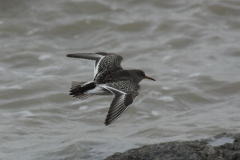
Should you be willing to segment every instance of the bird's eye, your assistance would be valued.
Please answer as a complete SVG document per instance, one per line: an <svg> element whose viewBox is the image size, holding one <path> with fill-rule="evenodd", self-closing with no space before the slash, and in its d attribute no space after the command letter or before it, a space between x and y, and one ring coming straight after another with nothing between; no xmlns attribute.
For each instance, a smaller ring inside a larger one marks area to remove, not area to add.
<svg viewBox="0 0 240 160"><path fill-rule="evenodd" d="M141 72L141 76L145 76L145 73L143 72Z"/></svg>

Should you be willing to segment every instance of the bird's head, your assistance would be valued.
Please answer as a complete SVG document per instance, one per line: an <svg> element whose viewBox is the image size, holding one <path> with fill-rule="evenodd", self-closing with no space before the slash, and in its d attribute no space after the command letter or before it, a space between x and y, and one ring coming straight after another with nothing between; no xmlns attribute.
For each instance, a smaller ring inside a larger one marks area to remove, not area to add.
<svg viewBox="0 0 240 160"><path fill-rule="evenodd" d="M137 77L135 80L138 84L141 80L145 79L149 79L154 81L156 80L152 78L145 75L145 73L141 70L135 70L135 75L136 73Z"/></svg>

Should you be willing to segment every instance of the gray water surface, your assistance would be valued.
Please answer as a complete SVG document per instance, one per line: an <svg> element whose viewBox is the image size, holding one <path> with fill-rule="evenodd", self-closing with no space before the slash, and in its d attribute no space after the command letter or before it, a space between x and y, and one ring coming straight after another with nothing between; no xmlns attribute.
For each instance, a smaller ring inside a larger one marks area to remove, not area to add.
<svg viewBox="0 0 240 160"><path fill-rule="evenodd" d="M240 0L168 0L131 1L103 0L30 0L13 0L9 1L3 0L0 4L0 127L0 159L9 160L40 160L45 159L52 160L103 159L116 152L122 152L128 149L145 145L176 140L189 140L205 138L224 132L239 132L240 122L240 44ZM96 96L84 101L68 96L71 81L88 81L93 79L93 61L67 58L65 54L79 52L103 51L117 53L124 58L122 65L125 69L137 68L144 70L147 75L157 80L156 82L145 80L141 82L141 91L137 99L125 113L115 122L109 126L104 126L104 122L112 96Z"/></svg>

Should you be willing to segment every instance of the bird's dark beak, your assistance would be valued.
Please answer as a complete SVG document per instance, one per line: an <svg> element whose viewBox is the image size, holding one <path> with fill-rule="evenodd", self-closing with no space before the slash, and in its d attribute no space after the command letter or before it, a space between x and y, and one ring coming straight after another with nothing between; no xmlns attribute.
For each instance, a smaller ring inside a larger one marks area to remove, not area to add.
<svg viewBox="0 0 240 160"><path fill-rule="evenodd" d="M144 77L147 79L149 79L154 81L156 80L150 77L146 76Z"/></svg>

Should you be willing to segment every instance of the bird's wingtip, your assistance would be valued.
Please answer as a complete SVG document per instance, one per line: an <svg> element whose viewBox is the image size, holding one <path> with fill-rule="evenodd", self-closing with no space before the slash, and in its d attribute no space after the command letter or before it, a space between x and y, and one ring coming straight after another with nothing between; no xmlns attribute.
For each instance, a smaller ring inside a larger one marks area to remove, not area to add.
<svg viewBox="0 0 240 160"><path fill-rule="evenodd" d="M67 54L66 57L73 57L73 54Z"/></svg>
<svg viewBox="0 0 240 160"><path fill-rule="evenodd" d="M104 122L105 126L107 126L111 124L111 121L104 120L106 121Z"/></svg>

